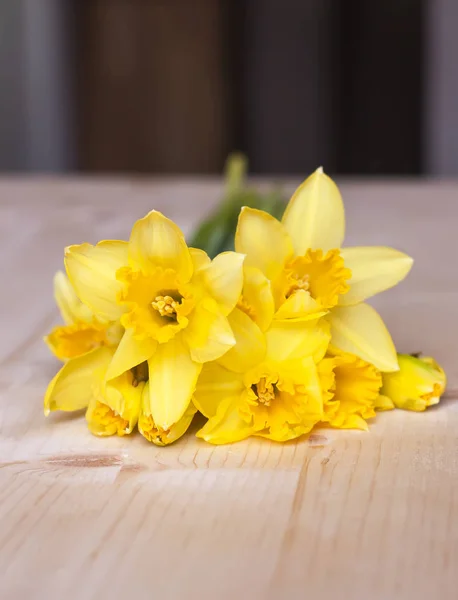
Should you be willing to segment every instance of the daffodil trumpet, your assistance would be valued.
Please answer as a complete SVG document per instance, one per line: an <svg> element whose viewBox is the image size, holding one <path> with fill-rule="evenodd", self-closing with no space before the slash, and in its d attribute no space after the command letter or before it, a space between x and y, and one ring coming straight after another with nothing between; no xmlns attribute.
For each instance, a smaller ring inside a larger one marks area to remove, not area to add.
<svg viewBox="0 0 458 600"><path fill-rule="evenodd" d="M102 346L113 347L119 343L122 335L122 329L119 323L97 318L90 308L82 303L77 296L73 287L67 277L61 270L54 275L54 297L64 324L56 326L51 331L44 339L50 349L57 358L64 361L80 356L94 349Z"/></svg>

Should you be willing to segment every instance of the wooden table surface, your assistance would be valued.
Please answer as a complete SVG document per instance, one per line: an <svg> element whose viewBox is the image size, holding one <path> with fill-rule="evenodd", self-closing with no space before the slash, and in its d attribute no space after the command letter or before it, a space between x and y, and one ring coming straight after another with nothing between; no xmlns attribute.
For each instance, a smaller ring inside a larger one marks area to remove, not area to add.
<svg viewBox="0 0 458 600"><path fill-rule="evenodd" d="M61 267L64 245L128 236L132 222L152 208L160 209L188 231L220 196L220 184L214 180L181 180L1 179L0 184L0 267L1 271L0 404L0 596L1 600L56 599L229 599L309 598L331 600L454 599L458 598L458 233L458 182L342 182L348 222L347 244L393 245L415 256L416 264L407 282L375 299L400 350L432 354L446 366L449 378L448 392L441 405L423 414L395 411L378 415L369 432L326 430L322 436L281 445L255 439L225 447L213 447L189 435L171 447L157 448L138 436L99 440L87 432L83 416L55 415L45 420L41 401L47 383L58 367L41 338L58 319L51 288L53 271Z"/></svg>

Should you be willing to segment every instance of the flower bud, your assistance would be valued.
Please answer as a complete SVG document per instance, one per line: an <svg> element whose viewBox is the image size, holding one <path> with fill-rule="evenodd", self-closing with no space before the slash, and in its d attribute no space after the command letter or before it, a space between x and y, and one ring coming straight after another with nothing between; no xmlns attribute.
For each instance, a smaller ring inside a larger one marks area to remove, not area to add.
<svg viewBox="0 0 458 600"><path fill-rule="evenodd" d="M391 373L383 373L383 385L380 393L390 399L397 408L416 411L423 411L427 408L438 403L446 385L446 376L444 371L432 357L419 357L410 355L398 354L399 371Z"/></svg>

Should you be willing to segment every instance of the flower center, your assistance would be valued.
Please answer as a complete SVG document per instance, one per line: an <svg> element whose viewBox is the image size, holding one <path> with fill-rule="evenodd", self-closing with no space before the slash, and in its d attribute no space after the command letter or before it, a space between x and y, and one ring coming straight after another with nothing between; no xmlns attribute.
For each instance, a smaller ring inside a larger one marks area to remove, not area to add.
<svg viewBox="0 0 458 600"><path fill-rule="evenodd" d="M253 308L242 295L239 299L237 303L237 308L238 308L253 320L255 319L256 314Z"/></svg>
<svg viewBox="0 0 458 600"><path fill-rule="evenodd" d="M95 348L105 345L110 345L107 339L107 335L106 326L96 323L77 322L70 325L56 326L46 338L48 343L57 357L64 360L77 357Z"/></svg>
<svg viewBox="0 0 458 600"><path fill-rule="evenodd" d="M186 328L189 322L189 316L195 308L196 300L194 296L194 287L190 284L183 284L179 281L175 272L171 269L156 268L146 274L140 271L134 271L129 266L118 270L116 274L117 279L121 282L122 288L118 296L118 302L125 307L126 311L121 317L121 325L126 329L132 329L134 334L142 339L151 338L161 343L165 343L171 339L181 330Z"/></svg>
<svg viewBox="0 0 458 600"><path fill-rule="evenodd" d="M290 287L286 294L286 298L289 298L295 291L300 290L308 291L310 286L309 281L309 274L304 274L301 276L291 273L288 278L290 283Z"/></svg>
<svg viewBox="0 0 458 600"><path fill-rule="evenodd" d="M123 418L104 403L97 401L96 406L93 413L92 418L98 424L99 428L110 434L116 433L121 436L125 434L129 426L129 421Z"/></svg>
<svg viewBox="0 0 458 600"><path fill-rule="evenodd" d="M170 434L170 429L165 430L160 427L156 425L151 416L147 415L141 414L139 420L139 427L143 436L149 441L154 443L158 445L164 445L167 443L168 439L167 439Z"/></svg>
<svg viewBox="0 0 458 600"><path fill-rule="evenodd" d="M439 383L434 383L433 385L433 389L429 392L421 395L421 398L427 402L433 399L434 398L440 397L442 393L442 387Z"/></svg>
<svg viewBox="0 0 458 600"><path fill-rule="evenodd" d="M176 322L177 318L177 310L181 302L182 297L177 295L176 299L172 295L166 294L164 295L157 295L151 304L152 308L158 312L160 316L165 317Z"/></svg>
<svg viewBox="0 0 458 600"><path fill-rule="evenodd" d="M263 378L256 384L252 384L252 390L256 395L259 403L265 406L270 406L272 401L275 397L278 391L275 383L267 382L265 378Z"/></svg>
<svg viewBox="0 0 458 600"><path fill-rule="evenodd" d="M284 292L286 299L297 291L302 290L309 292L310 296L323 307L328 309L334 307L339 302L339 295L344 294L350 289L347 282L351 277L351 271L345 267L343 259L338 249L333 249L325 253L321 250L313 250L309 249L304 256L295 257L286 267L286 278Z"/></svg>
<svg viewBox="0 0 458 600"><path fill-rule="evenodd" d="M132 387L138 387L139 383L148 381L149 377L148 369L148 365L146 361L132 368L131 370L133 378L132 379Z"/></svg>

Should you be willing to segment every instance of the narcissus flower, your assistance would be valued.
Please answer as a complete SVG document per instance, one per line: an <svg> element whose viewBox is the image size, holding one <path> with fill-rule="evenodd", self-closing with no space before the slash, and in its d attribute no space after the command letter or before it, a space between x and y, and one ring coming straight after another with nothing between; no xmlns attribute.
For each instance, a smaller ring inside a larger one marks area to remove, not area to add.
<svg viewBox="0 0 458 600"><path fill-rule="evenodd" d="M73 411L87 408L86 417L90 431L98 436L124 435L132 432L137 422L140 410L142 393L147 373L138 373L133 369L126 372L111 381L106 382L106 373L115 351L114 349L102 347L67 362L56 375L50 383L45 396L44 405L45 415L57 410L66 411Z"/></svg>
<svg viewBox="0 0 458 600"><path fill-rule="evenodd" d="M288 441L309 432L323 417L323 403L321 385L316 363L323 357L329 342L327 323L312 321L293 323L274 322L265 334L242 310L236 309L230 314L230 321L237 339L237 344L225 355L217 361L204 365L195 391L194 402L197 407L209 420L197 435L207 441L217 445L242 440L252 435L264 437L276 441Z"/></svg>
<svg viewBox="0 0 458 600"><path fill-rule="evenodd" d="M86 418L89 430L95 435L102 437L115 435L122 436L132 433L138 423L139 432L149 441L162 446L169 444L177 440L186 432L197 409L191 404L181 419L168 430L163 430L155 425L148 411L149 394L148 367L146 361L111 380L106 381L106 374L114 353L113 348L100 348L67 362L50 383L45 396L44 407L46 416L53 411L74 411L86 408Z"/></svg>
<svg viewBox="0 0 458 600"><path fill-rule="evenodd" d="M138 428L141 434L149 441L159 446L163 446L168 445L179 439L186 432L190 425L197 410L192 402L189 405L184 414L177 423L173 424L170 428L164 429L156 425L152 416L149 411L150 407L149 396L149 383L147 383L144 389L143 394L142 409L140 413L138 424Z"/></svg>
<svg viewBox="0 0 458 600"><path fill-rule="evenodd" d="M211 260L203 250L188 247L179 227L156 210L134 223L129 241L112 240L70 246L65 249L66 276L59 271L54 278L54 295L65 324L55 327L44 341L64 364L48 386L44 401L44 412L85 410L88 429L96 436L125 436L137 429L146 440L163 447L184 436L198 410L208 419L196 436L214 444L234 443L254 435L281 442L297 439L317 427L366 429L377 411L396 407L420 411L438 402L447 382L444 371L432 358L398 355L380 315L364 300L399 283L408 273L413 261L408 255L388 247L341 248L345 231L344 207L337 185L319 169L295 190L281 221L259 209L242 208L235 236L235 252L224 252Z"/></svg>
<svg viewBox="0 0 458 600"><path fill-rule="evenodd" d="M380 395L392 401L395 407L408 410L423 411L430 406L438 404L446 386L446 375L441 366L432 357L419 357L399 353L398 358L400 370L395 373L389 373L383 374L383 385Z"/></svg>
<svg viewBox="0 0 458 600"><path fill-rule="evenodd" d="M289 203L281 223L265 212L248 208L242 209L236 233L235 246L237 251L246 254L245 268L257 269L270 281L274 300L275 319L281 320L309 318L327 312L331 327L332 345L345 352L356 355L383 371L396 371L398 367L394 345L382 319L374 309L363 302L366 298L394 286L406 276L412 265L412 259L403 253L387 247L364 247L340 249L344 236L345 227L344 208L338 188L331 179L319 169L296 190ZM256 314L256 306L251 305L243 292L244 310Z"/></svg>
<svg viewBox="0 0 458 600"><path fill-rule="evenodd" d="M45 341L58 359L65 360L74 358L101 346L112 346L118 343L122 335L121 325L96 318L93 312L79 300L70 282L64 273L58 271L54 278L54 295L58 307L65 324L57 326L45 337Z"/></svg>
<svg viewBox="0 0 458 600"><path fill-rule="evenodd" d="M368 429L367 419L375 417L375 404L378 397L382 381L380 372L372 365L354 355L346 353L339 353L333 356L329 356L319 363L318 369L324 394L324 414L323 421L333 427L344 428Z"/></svg>
<svg viewBox="0 0 458 600"><path fill-rule="evenodd" d="M167 431L181 419L187 410L203 363L219 358L236 343L227 318L239 299L243 278L243 255L232 252L222 253L211 262L203 251L189 249L179 228L159 212L153 211L134 225L129 242L105 241L96 245L84 244L67 248L65 261L67 272L79 298L101 319L119 320L125 331L108 369L106 377L110 381L147 360L149 371L149 396L147 413L161 430Z"/></svg>

